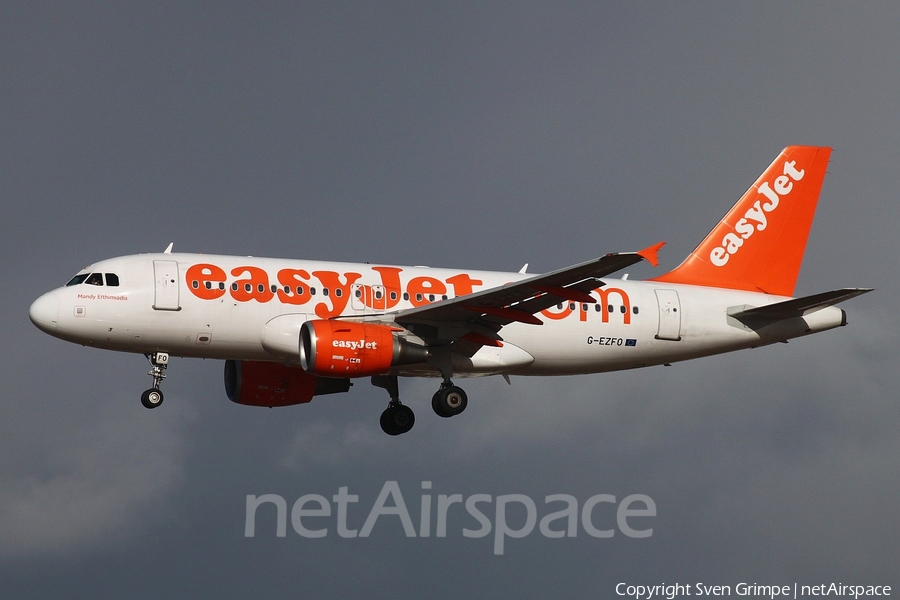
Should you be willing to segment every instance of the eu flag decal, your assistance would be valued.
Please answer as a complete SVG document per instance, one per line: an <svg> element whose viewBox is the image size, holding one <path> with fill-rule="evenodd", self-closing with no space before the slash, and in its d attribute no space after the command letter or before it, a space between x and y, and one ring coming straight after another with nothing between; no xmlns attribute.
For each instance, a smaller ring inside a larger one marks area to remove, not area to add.
<svg viewBox="0 0 900 600"><path fill-rule="evenodd" d="M625 340L625 346L636 346L638 340L629 338Z"/></svg>

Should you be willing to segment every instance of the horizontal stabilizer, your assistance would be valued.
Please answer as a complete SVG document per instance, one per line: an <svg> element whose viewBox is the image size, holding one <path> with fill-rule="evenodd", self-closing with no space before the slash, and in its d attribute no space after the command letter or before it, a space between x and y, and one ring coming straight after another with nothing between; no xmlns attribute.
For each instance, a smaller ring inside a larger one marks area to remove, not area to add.
<svg viewBox="0 0 900 600"><path fill-rule="evenodd" d="M873 288L844 288L758 307L743 309L733 312L729 311L729 316L742 322L751 321L774 321L797 317L801 317L871 291Z"/></svg>

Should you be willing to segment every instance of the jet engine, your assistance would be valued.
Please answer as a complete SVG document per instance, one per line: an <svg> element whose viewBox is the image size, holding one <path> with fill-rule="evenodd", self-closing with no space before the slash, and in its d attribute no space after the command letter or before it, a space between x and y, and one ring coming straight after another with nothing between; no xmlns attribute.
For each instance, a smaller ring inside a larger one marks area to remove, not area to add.
<svg viewBox="0 0 900 600"><path fill-rule="evenodd" d="M427 348L410 342L397 335L398 329L381 325L331 320L312 320L304 323L300 331L300 365L309 374L332 377L361 377L388 373L392 367L426 362L429 354Z"/></svg>
<svg viewBox="0 0 900 600"><path fill-rule="evenodd" d="M312 396L349 391L350 379L315 377L296 367L290 367L279 363L250 361L226 360L224 374L226 393L230 400L239 404L254 406L278 407L311 402Z"/></svg>

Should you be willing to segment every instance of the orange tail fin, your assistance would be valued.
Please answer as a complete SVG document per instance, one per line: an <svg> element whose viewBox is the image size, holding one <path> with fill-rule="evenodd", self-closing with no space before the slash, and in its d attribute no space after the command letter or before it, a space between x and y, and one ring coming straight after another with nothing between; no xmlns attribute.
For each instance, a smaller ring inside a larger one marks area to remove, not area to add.
<svg viewBox="0 0 900 600"><path fill-rule="evenodd" d="M829 147L788 146L681 265L668 273L654 279L656 281L762 292L792 297L831 152Z"/></svg>

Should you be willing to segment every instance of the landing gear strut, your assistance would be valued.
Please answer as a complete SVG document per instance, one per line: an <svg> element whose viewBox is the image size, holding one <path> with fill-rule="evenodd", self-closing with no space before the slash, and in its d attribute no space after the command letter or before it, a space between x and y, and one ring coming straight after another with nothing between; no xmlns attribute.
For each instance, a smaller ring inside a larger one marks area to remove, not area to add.
<svg viewBox="0 0 900 600"><path fill-rule="evenodd" d="M446 418L458 415L466 409L467 405L467 396L463 389L454 385L447 377L442 384L440 389L433 395L432 402L432 408L437 415Z"/></svg>
<svg viewBox="0 0 900 600"><path fill-rule="evenodd" d="M168 365L169 354L162 352L155 353L146 355L152 367L148 373L153 379L153 387L143 392L141 396L141 402L144 407L150 409L155 408L163 402L164 396L159 388L162 381L166 377L165 370Z"/></svg>
<svg viewBox="0 0 900 600"><path fill-rule="evenodd" d="M391 398L388 406L383 412L380 418L380 424L382 429L386 434L394 436L406 433L412 428L415 422L415 415L411 409L400 402L397 375L380 375L371 377L372 384L387 390Z"/></svg>

